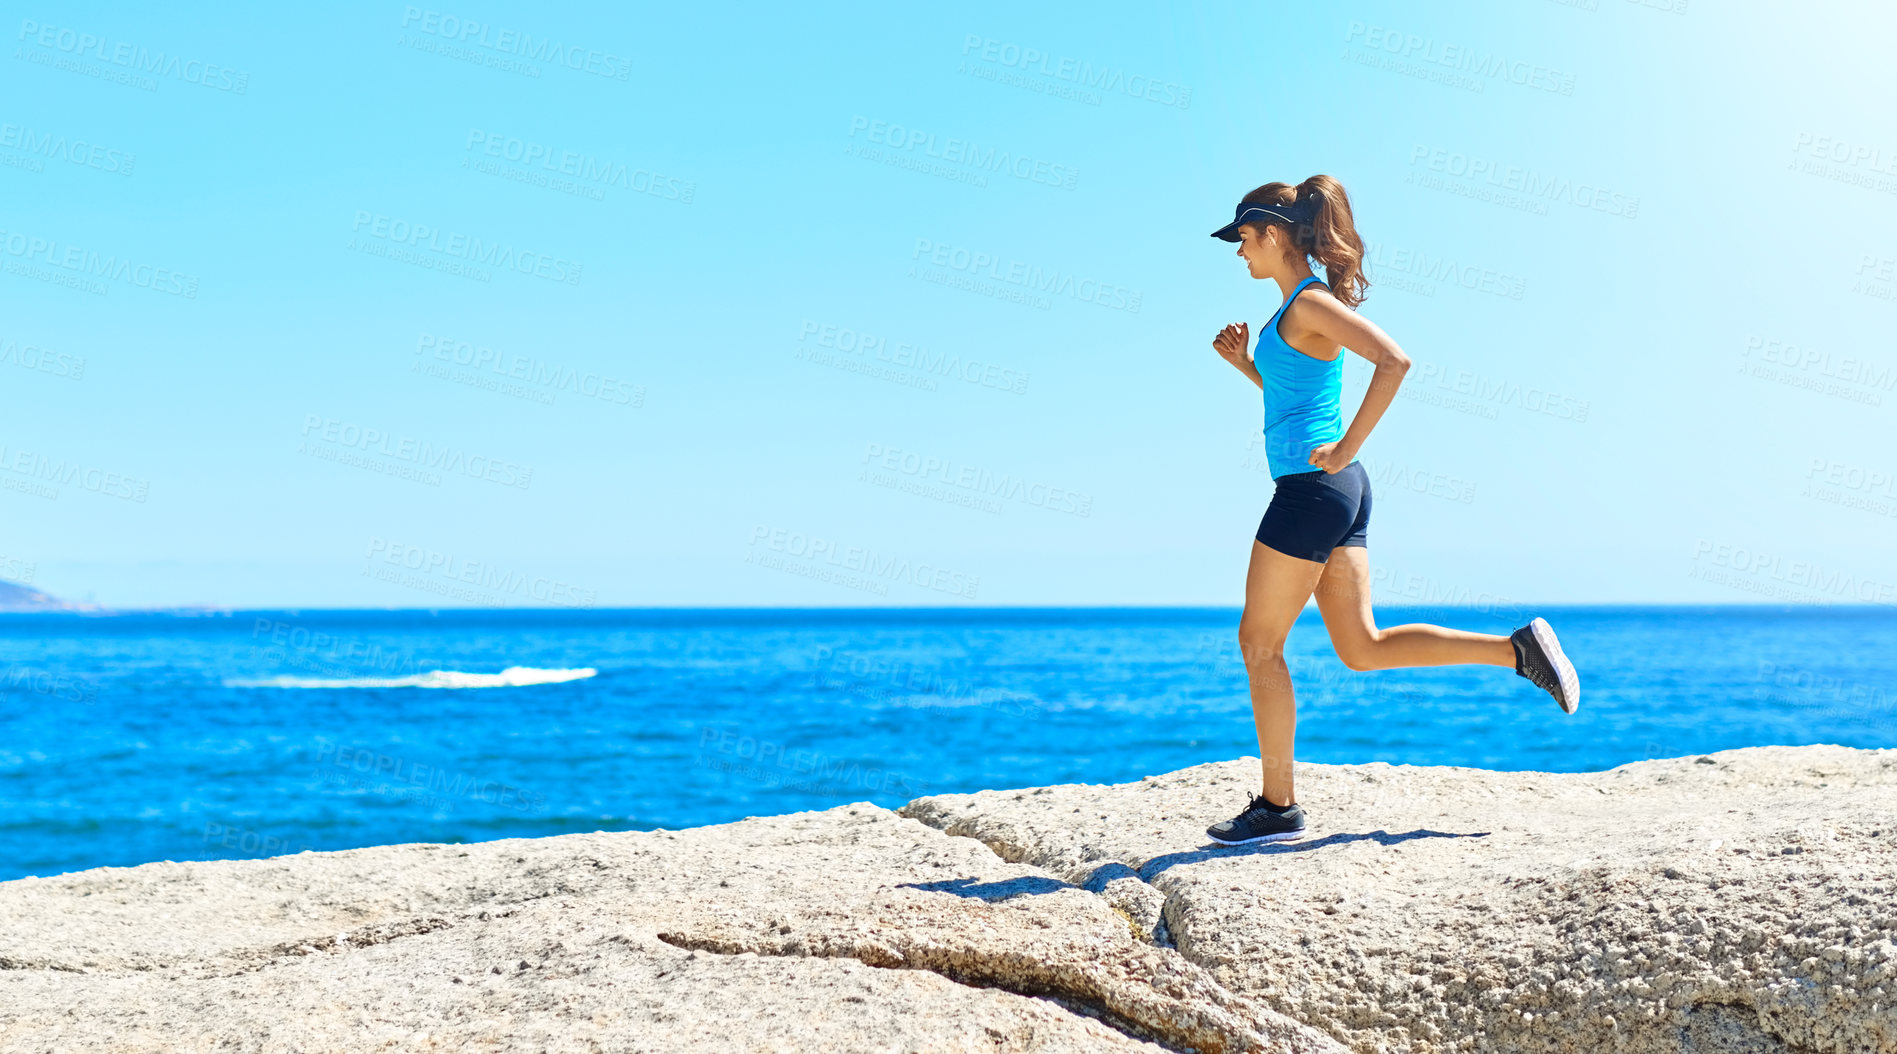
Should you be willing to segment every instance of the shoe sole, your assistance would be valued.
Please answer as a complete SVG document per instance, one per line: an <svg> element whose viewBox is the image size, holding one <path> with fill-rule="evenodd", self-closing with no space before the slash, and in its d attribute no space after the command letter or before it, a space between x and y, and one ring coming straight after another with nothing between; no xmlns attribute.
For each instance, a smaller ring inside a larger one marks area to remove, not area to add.
<svg viewBox="0 0 1897 1054"><path fill-rule="evenodd" d="M1302 830L1282 832L1235 841L1223 839L1207 834L1211 840L1223 845L1233 846L1275 841L1289 840L1303 837L1308 831Z"/></svg>
<svg viewBox="0 0 1897 1054"><path fill-rule="evenodd" d="M1554 665L1563 696L1556 700L1566 714L1573 714L1578 708L1580 690L1578 672L1565 655L1550 625L1540 616L1531 621L1531 630L1539 646Z"/></svg>

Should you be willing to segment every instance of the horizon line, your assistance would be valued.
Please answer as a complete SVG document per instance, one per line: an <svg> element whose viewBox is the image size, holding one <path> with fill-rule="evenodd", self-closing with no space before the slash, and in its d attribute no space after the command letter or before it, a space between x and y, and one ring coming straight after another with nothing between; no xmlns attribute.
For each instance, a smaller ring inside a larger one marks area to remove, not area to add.
<svg viewBox="0 0 1897 1054"><path fill-rule="evenodd" d="M366 614L567 613L664 612L930 612L1207 611L1238 612L1243 605L1173 604L1107 604L913 605L722 605L472 606L436 607L283 605L260 607L190 604L114 608L98 605L82 608L0 609L0 616L112 617L148 615L215 617L257 613ZM1639 609L1695 609L1780 611L1801 610L1897 610L1897 605L1878 603L1783 602L1777 603L1645 601L1559 602L1517 602L1507 604L1397 603L1375 605L1376 610L1453 610L1492 614L1496 607L1560 610Z"/></svg>

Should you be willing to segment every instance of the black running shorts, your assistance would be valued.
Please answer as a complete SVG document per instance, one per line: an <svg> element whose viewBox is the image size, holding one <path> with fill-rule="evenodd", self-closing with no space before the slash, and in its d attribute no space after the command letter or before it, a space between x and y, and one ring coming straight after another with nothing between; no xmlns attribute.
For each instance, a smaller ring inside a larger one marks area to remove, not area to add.
<svg viewBox="0 0 1897 1054"><path fill-rule="evenodd" d="M1283 554L1322 563L1328 560L1333 548L1344 546L1367 547L1367 524L1371 509L1371 486L1361 463L1353 461L1334 475L1320 469L1277 477L1273 495L1256 534L1256 541Z"/></svg>

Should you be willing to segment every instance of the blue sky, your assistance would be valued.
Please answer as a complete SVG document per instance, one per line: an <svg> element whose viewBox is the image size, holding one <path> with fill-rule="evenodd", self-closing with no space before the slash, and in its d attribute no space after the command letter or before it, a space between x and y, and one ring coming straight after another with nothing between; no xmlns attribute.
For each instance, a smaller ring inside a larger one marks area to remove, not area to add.
<svg viewBox="0 0 1897 1054"><path fill-rule="evenodd" d="M0 76L0 575L101 604L268 606L1054 604L1238 604L1252 532L1269 497L1258 393L1209 348L1225 322L1266 320L1279 295L1208 234L1251 186L1326 172L1345 182L1373 252L1367 313L1418 365L1361 456L1374 480L1370 554L1383 602L1897 602L1897 131L1882 70L1892 15L1740 3L1498 1L1472 4L1089 6L1084 17L997 4L948 10L350 5L173 16L132 4L13 9ZM1352 356L1344 399L1354 413L1369 368Z"/></svg>

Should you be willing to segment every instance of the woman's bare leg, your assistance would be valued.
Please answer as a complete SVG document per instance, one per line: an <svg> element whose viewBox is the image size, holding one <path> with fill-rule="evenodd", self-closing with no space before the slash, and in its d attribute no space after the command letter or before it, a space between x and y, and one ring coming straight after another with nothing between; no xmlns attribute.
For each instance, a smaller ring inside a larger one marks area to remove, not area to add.
<svg viewBox="0 0 1897 1054"><path fill-rule="evenodd" d="M1248 675L1262 768L1262 794L1274 805L1284 806L1296 802L1292 771L1296 717L1295 700L1282 650L1288 633L1327 565L1286 555L1254 541L1246 582L1245 603L1239 630L1240 649Z"/></svg>
<svg viewBox="0 0 1897 1054"><path fill-rule="evenodd" d="M1463 664L1486 664L1514 668L1517 660L1509 637L1414 623L1378 630L1372 613L1367 549L1360 546L1334 548L1316 588L1316 601L1337 655L1350 670L1365 670Z"/></svg>

